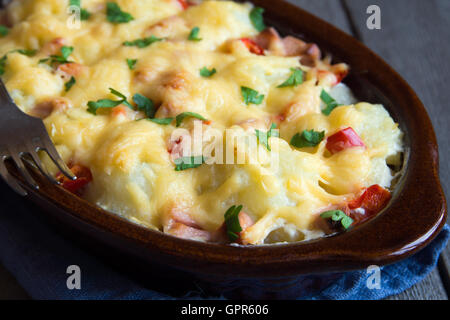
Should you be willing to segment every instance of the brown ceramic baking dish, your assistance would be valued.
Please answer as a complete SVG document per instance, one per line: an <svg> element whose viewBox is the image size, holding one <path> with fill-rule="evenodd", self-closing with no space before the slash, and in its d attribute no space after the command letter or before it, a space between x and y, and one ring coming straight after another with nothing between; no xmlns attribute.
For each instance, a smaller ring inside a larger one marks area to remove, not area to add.
<svg viewBox="0 0 450 320"><path fill-rule="evenodd" d="M353 70L345 82L351 87L360 100L384 104L406 135L406 152L402 177L388 207L375 218L347 233L307 242L277 245L239 247L203 243L179 239L144 228L103 210L75 196L35 175L41 186L38 191L29 189L29 198L45 209L46 213L62 227L87 243L90 248L98 248L97 252L107 253L113 262L124 261L135 274L140 270L139 280L147 280L151 283L155 277L150 273L153 268L163 268L168 279L198 279L208 288L207 283L212 283L216 292L231 291L233 296L248 297L285 297L289 287L298 294L297 284L305 280L304 275L346 271L364 268L372 264L386 265L408 257L426 246L439 233L446 220L446 202L440 185L438 173L438 149L436 139L431 123L423 105L408 84L383 60L358 41L316 17L284 1L254 0L253 3L266 9L265 15L267 23L277 28L283 35L292 34L316 43L325 51L331 52L335 60L347 62ZM324 279L331 282L332 277L314 277L307 281L308 285L325 284ZM257 286L258 295L251 294Z"/></svg>

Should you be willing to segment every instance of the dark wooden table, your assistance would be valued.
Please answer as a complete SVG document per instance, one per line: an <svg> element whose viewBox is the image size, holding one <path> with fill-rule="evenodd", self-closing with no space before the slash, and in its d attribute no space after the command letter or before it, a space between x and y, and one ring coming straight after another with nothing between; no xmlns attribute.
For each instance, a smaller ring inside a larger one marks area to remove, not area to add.
<svg viewBox="0 0 450 320"><path fill-rule="evenodd" d="M409 83L421 98L427 109L435 127L440 147L441 171L441 179L447 195L450 188L450 143L448 138L450 119L449 91L450 77L450 46L448 42L450 38L450 0L445 0L288 0L291 2L326 20L359 39L381 56L397 70ZM448 299L449 291L450 245L442 255L437 268L423 281L401 294L389 298L394 300L403 299ZM0 264L0 299L28 298L26 294L9 273ZM381 30L369 30L365 22L369 16L366 12L369 5L378 5L381 10Z"/></svg>

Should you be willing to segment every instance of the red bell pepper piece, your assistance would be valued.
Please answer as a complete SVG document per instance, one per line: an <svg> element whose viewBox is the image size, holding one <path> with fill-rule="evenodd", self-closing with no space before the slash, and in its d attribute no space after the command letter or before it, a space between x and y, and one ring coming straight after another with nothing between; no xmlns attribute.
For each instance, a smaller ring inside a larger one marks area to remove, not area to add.
<svg viewBox="0 0 450 320"><path fill-rule="evenodd" d="M185 10L191 5L186 1L188 0L177 0L183 9Z"/></svg>
<svg viewBox="0 0 450 320"><path fill-rule="evenodd" d="M76 180L71 180L65 176L60 172L56 177L57 181L60 182L62 187L67 190L78 195L81 190L85 186L92 181L92 174L89 168L85 167L81 165L74 165L69 167L73 173L77 178Z"/></svg>
<svg viewBox="0 0 450 320"><path fill-rule="evenodd" d="M346 149L354 147L365 147L364 143L355 131L351 127L341 130L329 137L328 136L326 148L333 154L337 153Z"/></svg>
<svg viewBox="0 0 450 320"><path fill-rule="evenodd" d="M264 49L259 46L256 42L248 38L241 38L243 39L239 39L243 42L250 52L259 55L264 55Z"/></svg>
<svg viewBox="0 0 450 320"><path fill-rule="evenodd" d="M343 71L335 73L335 75L337 79L335 84L333 85L336 85L342 82L344 79L348 74L348 70L344 71Z"/></svg>
<svg viewBox="0 0 450 320"><path fill-rule="evenodd" d="M391 198L391 194L389 191L378 185L372 185L371 187L367 188L363 194L359 197L347 204L350 210L350 216L356 221L353 223L358 224L369 219L377 214L386 207Z"/></svg>

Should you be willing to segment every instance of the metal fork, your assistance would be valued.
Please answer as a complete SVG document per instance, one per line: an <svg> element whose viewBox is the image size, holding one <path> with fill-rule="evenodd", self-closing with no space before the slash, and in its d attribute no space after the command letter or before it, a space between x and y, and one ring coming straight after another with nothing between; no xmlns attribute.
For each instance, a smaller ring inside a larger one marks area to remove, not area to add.
<svg viewBox="0 0 450 320"><path fill-rule="evenodd" d="M49 172L38 156L38 152L41 150L45 151L63 174L73 180L76 178L64 162L59 155L48 134L42 120L30 116L24 113L18 108L9 95L2 81L0 79L0 110L1 114L0 119L0 175L8 185L24 197L27 193L17 180L8 171L5 162L8 158L12 160L20 173L28 184L35 189L39 189L38 185L32 177L25 166L24 161L32 161L43 174L54 183L59 183Z"/></svg>

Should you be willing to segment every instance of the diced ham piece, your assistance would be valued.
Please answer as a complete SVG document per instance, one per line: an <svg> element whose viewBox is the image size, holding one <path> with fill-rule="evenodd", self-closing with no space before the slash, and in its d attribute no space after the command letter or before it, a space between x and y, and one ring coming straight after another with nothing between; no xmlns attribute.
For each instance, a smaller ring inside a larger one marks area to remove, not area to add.
<svg viewBox="0 0 450 320"><path fill-rule="evenodd" d="M66 39L59 37L58 37L44 44L44 45L41 50L45 55L56 55L60 53L62 47L67 44L67 43Z"/></svg>
<svg viewBox="0 0 450 320"><path fill-rule="evenodd" d="M80 64L72 62L73 63L69 63L61 64L57 67L57 70L62 72L70 76L74 76L75 77L79 75L82 71L84 66Z"/></svg>
<svg viewBox="0 0 450 320"><path fill-rule="evenodd" d="M183 142L183 137L181 136L176 140L170 140L169 143L168 152L170 155L171 159L173 162L177 159L181 157L183 157L183 145L182 140Z"/></svg>
<svg viewBox="0 0 450 320"><path fill-rule="evenodd" d="M261 32L253 39L256 44L261 48L265 50L269 50L272 54L280 56L284 56L285 52L283 40L278 33L274 28L268 28Z"/></svg>
<svg viewBox="0 0 450 320"><path fill-rule="evenodd" d="M300 61L303 65L307 66L314 67L316 63L315 61L320 60L321 56L321 52L318 46L314 43L309 44L297 38L290 36L288 36L283 39L284 48L286 56L300 56Z"/></svg>
<svg viewBox="0 0 450 320"><path fill-rule="evenodd" d="M283 39L284 46L285 48L285 55L288 56L299 56L306 52L307 48L307 43L299 39L292 36L288 36Z"/></svg>
<svg viewBox="0 0 450 320"><path fill-rule="evenodd" d="M329 137L328 136L326 147L332 154L334 154L349 148L358 147L365 147L364 143L355 131L350 127L341 130Z"/></svg>
<svg viewBox="0 0 450 320"><path fill-rule="evenodd" d="M241 211L238 216L241 227L243 231L241 233L243 232L250 227L254 225L254 222L252 218L246 213L242 211Z"/></svg>
<svg viewBox="0 0 450 320"><path fill-rule="evenodd" d="M188 209L183 207L174 205L167 210L163 216L163 231L168 234L184 239L193 240L205 241L206 242L211 241L213 237L212 233L201 229L188 213Z"/></svg>
<svg viewBox="0 0 450 320"><path fill-rule="evenodd" d="M191 227L181 223L175 222L177 223L172 224L170 229L165 232L179 238L184 239L191 240L195 240L207 242L211 241L212 237L211 233L207 231Z"/></svg>
<svg viewBox="0 0 450 320"><path fill-rule="evenodd" d="M63 98L56 98L54 99L42 102L34 106L32 110L29 111L30 115L43 119L47 118L53 111L63 111L69 108L70 108L70 102L67 100Z"/></svg>
<svg viewBox="0 0 450 320"><path fill-rule="evenodd" d="M56 177L57 181L60 182L61 186L68 191L76 194L80 194L85 186L91 182L93 178L90 169L86 167L81 165L77 164L70 166L71 172L78 178L75 180L71 180L65 176L62 173L58 173Z"/></svg>

